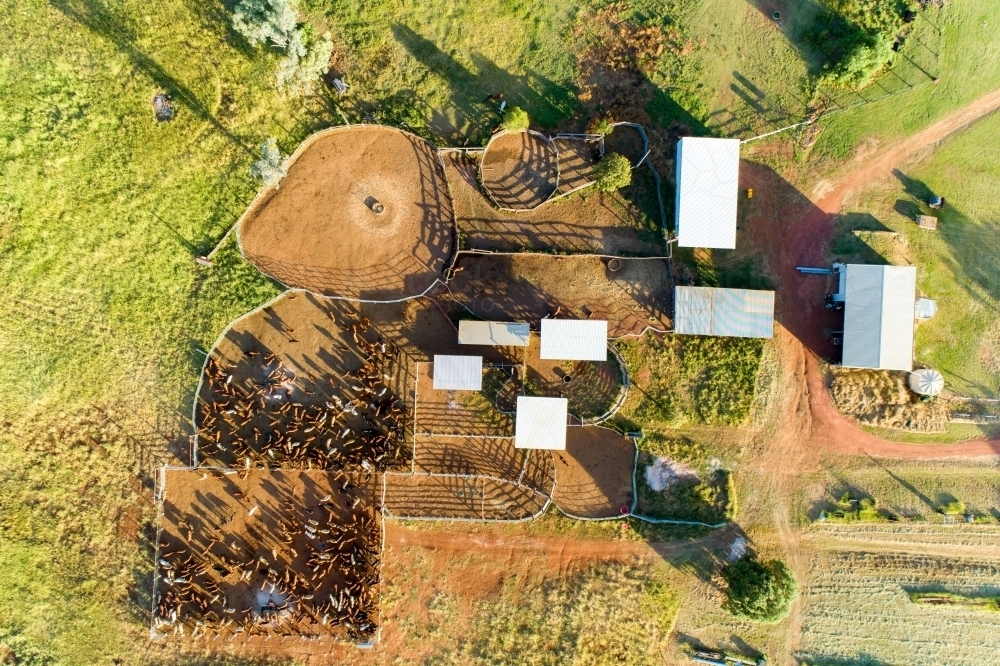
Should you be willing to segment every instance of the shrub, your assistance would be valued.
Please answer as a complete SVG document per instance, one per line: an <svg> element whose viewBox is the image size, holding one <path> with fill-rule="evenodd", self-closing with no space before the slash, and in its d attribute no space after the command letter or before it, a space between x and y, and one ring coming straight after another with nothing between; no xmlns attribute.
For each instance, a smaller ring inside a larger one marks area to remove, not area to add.
<svg viewBox="0 0 1000 666"><path fill-rule="evenodd" d="M286 56L279 64L277 72L277 87L286 91L290 96L294 97L311 92L314 85L327 71L333 48L330 32L316 38L311 25L307 24L293 37Z"/></svg>
<svg viewBox="0 0 1000 666"><path fill-rule="evenodd" d="M287 173L286 165L282 162L280 151L274 138L270 136L261 146L262 157L250 167L251 175L262 179L266 187L273 187L277 188L279 183Z"/></svg>
<svg viewBox="0 0 1000 666"><path fill-rule="evenodd" d="M966 508L963 501L955 500L938 507L937 511L945 515L964 515L966 512Z"/></svg>
<svg viewBox="0 0 1000 666"><path fill-rule="evenodd" d="M604 156L594 168L595 185L598 190L604 192L612 192L630 184L632 172L631 164L626 157L618 153L609 153Z"/></svg>
<svg viewBox="0 0 1000 666"><path fill-rule="evenodd" d="M614 128L612 124L614 122L609 116L593 118L588 124L585 131L590 134L598 134L606 136L612 134Z"/></svg>
<svg viewBox="0 0 1000 666"><path fill-rule="evenodd" d="M512 106L506 108L502 116L501 126L505 131L512 132L519 132L528 129L530 122L527 112L516 106Z"/></svg>
<svg viewBox="0 0 1000 666"><path fill-rule="evenodd" d="M727 566L721 572L727 584L726 597L723 608L735 616L763 622L777 622L787 615L788 609L798 592L798 588L791 570L780 560L765 562L758 561L754 555L748 554L736 562Z"/></svg>

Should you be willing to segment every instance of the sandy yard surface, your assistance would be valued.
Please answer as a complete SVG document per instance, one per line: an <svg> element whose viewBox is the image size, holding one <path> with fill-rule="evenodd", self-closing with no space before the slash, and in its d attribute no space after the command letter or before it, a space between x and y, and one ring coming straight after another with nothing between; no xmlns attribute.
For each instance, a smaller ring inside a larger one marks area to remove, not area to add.
<svg viewBox="0 0 1000 666"><path fill-rule="evenodd" d="M421 294L442 272L453 251L453 214L437 151L424 140L393 128L377 126L355 126L330 129L314 137L300 148L278 188L258 197L241 219L237 232L243 253L259 269L287 285L304 288L316 293L355 299L388 300ZM384 209L380 215L374 211L377 203Z"/></svg>

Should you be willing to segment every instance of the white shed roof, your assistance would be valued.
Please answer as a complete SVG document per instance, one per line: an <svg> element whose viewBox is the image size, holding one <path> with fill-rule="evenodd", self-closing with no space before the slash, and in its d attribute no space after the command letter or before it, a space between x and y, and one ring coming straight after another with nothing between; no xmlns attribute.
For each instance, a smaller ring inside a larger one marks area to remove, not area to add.
<svg viewBox="0 0 1000 666"><path fill-rule="evenodd" d="M775 293L771 291L738 289L678 286L675 291L675 333L686 334L733 337L769 338L773 337L773 322Z"/></svg>
<svg viewBox="0 0 1000 666"><path fill-rule="evenodd" d="M676 163L676 229L679 247L692 247L734 249L736 244L737 209L740 141L736 139L685 137L678 141Z"/></svg>
<svg viewBox="0 0 1000 666"><path fill-rule="evenodd" d="M568 406L568 400L564 398L518 396L515 423L515 448L565 450Z"/></svg>
<svg viewBox="0 0 1000 666"><path fill-rule="evenodd" d="M462 320L459 323L459 344L489 345L496 346L528 346L530 333L530 327L528 323Z"/></svg>
<svg viewBox="0 0 1000 666"><path fill-rule="evenodd" d="M568 360L607 361L608 322L603 320L568 320L542 319L541 324L541 337L540 358L550 360Z"/></svg>
<svg viewBox="0 0 1000 666"><path fill-rule="evenodd" d="M483 356L434 355L433 384L434 389L480 391L482 387Z"/></svg>
<svg viewBox="0 0 1000 666"><path fill-rule="evenodd" d="M914 307L916 291L916 267L847 264L842 366L848 367L912 371L914 327Z"/></svg>

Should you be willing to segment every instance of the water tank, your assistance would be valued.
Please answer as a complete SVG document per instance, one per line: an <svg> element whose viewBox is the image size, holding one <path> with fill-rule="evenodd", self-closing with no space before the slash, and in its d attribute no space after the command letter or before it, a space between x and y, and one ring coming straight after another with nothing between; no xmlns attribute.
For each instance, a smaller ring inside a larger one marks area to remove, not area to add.
<svg viewBox="0 0 1000 666"><path fill-rule="evenodd" d="M939 395L943 389L944 385L944 379L940 371L930 368L916 370L910 373L908 383L911 390L920 395L933 396Z"/></svg>

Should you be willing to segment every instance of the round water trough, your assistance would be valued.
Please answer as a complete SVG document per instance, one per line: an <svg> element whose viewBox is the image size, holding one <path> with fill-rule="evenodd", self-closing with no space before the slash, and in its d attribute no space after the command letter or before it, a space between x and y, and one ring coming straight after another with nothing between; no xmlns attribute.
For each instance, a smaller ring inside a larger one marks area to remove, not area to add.
<svg viewBox="0 0 1000 666"><path fill-rule="evenodd" d="M944 387L944 379L942 374L934 368L926 368L916 370L911 372L908 378L908 385L917 395L936 396L940 394Z"/></svg>

